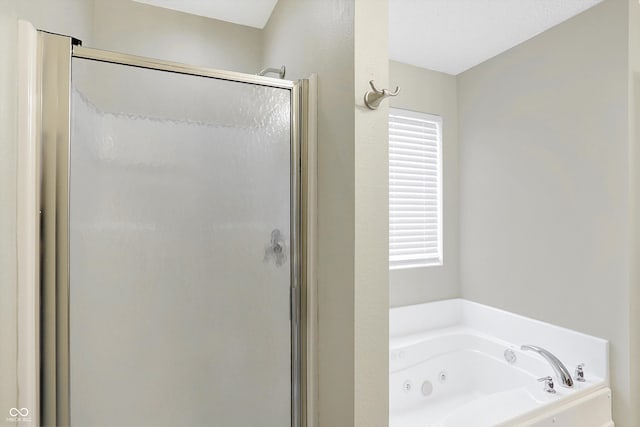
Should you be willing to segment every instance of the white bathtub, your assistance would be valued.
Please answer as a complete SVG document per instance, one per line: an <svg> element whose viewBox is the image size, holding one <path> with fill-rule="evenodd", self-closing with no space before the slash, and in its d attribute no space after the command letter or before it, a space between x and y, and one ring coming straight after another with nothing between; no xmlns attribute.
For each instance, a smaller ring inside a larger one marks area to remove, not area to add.
<svg viewBox="0 0 640 427"><path fill-rule="evenodd" d="M608 387L608 350L606 341L462 300L461 299L391 310L390 367L390 427L479 427L500 426L607 427L614 426L611 418L611 393ZM556 394L547 393L538 378L554 375L553 371L547 362L536 353L520 351L521 344L531 344L546 348L562 360L572 373L578 363L587 362L585 369L586 382L576 382L573 389L562 387L554 377ZM512 364L505 359L505 350L510 350L517 358ZM522 335L517 342L504 339L513 333ZM590 353L582 355L581 350Z"/></svg>

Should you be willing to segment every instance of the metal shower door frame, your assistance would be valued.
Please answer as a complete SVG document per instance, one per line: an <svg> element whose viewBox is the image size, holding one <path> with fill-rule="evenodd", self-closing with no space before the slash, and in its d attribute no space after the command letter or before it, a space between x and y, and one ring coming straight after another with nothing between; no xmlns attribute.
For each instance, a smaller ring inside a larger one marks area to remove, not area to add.
<svg viewBox="0 0 640 427"><path fill-rule="evenodd" d="M37 97L39 101L37 117L37 133L41 175L41 270L41 342L40 411L42 425L70 426L69 309L69 189L71 106L71 62L73 57L128 66L290 90L291 96L291 213L291 259L290 314L291 326L291 427L303 427L307 425L306 401L307 396L306 359L307 326L306 311L307 292L306 279L306 194L303 177L306 172L306 163L309 80L291 81L200 67L83 47L79 41L67 36L38 31Z"/></svg>

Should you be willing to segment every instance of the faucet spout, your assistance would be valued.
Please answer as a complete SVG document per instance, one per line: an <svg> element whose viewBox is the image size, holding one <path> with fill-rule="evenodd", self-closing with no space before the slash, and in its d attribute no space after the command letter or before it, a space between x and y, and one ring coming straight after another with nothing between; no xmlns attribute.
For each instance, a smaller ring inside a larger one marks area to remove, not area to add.
<svg viewBox="0 0 640 427"><path fill-rule="evenodd" d="M574 383L569 371L563 363L555 356L550 352L542 348L536 346L530 345L522 345L520 350L527 351L533 351L537 353L545 359L551 366L561 385L568 388L572 388Z"/></svg>

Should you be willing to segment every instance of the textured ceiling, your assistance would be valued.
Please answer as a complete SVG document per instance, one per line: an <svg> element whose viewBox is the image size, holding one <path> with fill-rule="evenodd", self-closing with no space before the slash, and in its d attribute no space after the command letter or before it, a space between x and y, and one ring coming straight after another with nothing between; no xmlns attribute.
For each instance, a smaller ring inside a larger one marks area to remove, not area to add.
<svg viewBox="0 0 640 427"><path fill-rule="evenodd" d="M603 1L601 0L389 0L389 39L390 59L395 61L456 75L509 49Z"/></svg>
<svg viewBox="0 0 640 427"><path fill-rule="evenodd" d="M137 2L202 16L248 26L262 29L266 24L278 0L166 0L133 0Z"/></svg>

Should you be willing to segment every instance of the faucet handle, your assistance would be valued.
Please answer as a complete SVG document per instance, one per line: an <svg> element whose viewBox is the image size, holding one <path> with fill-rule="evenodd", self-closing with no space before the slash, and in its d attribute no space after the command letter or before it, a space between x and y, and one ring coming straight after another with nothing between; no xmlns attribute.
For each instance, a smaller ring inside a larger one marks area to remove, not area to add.
<svg viewBox="0 0 640 427"><path fill-rule="evenodd" d="M554 385L553 379L550 375L546 377L540 378L536 381L540 382L544 382L544 391L548 393L555 394L556 392Z"/></svg>
<svg viewBox="0 0 640 427"><path fill-rule="evenodd" d="M581 382L585 382L584 372L583 368L585 365L586 364L582 363L578 365L577 366L575 370L575 380Z"/></svg>

